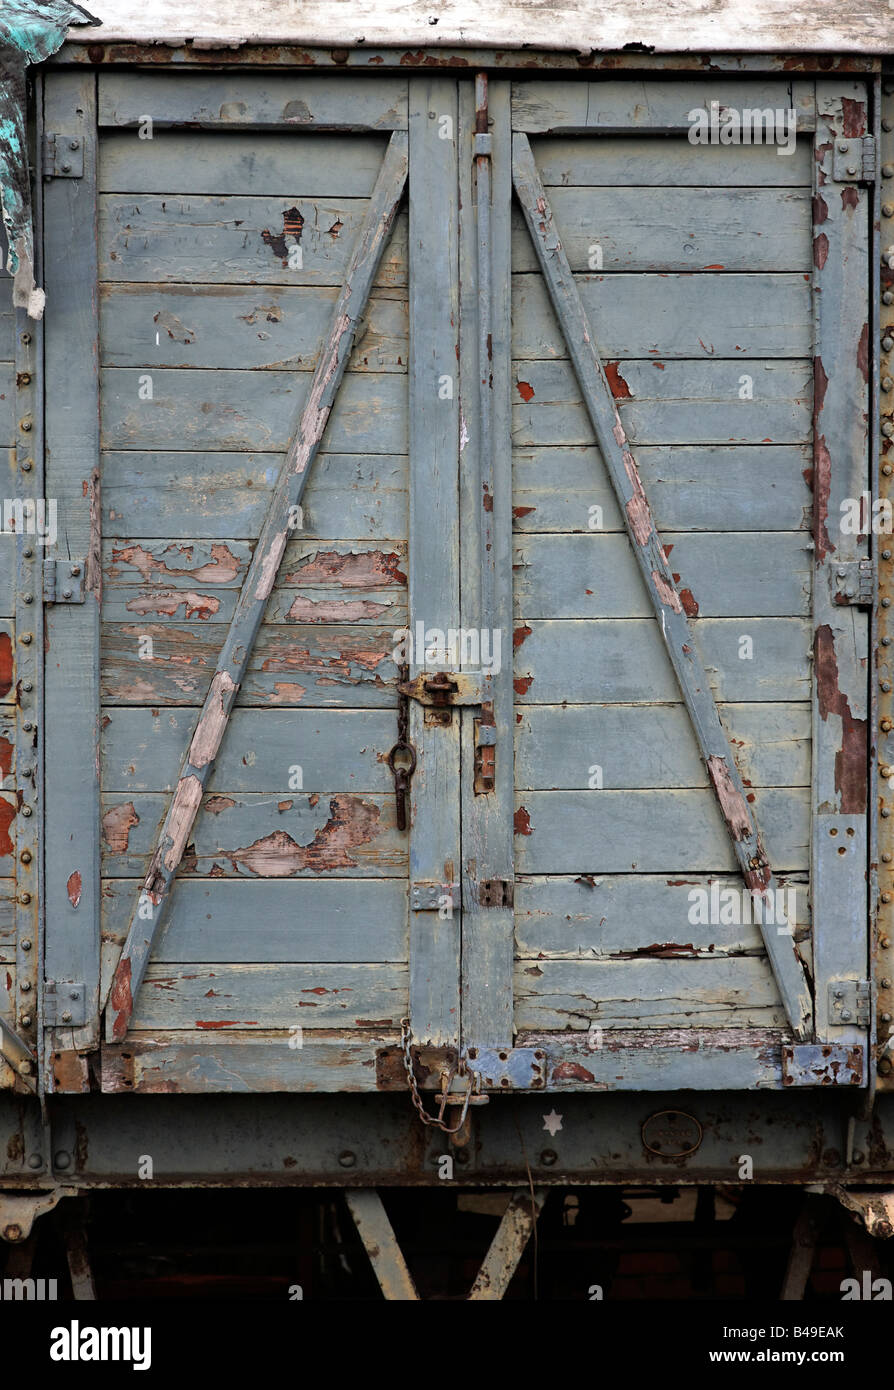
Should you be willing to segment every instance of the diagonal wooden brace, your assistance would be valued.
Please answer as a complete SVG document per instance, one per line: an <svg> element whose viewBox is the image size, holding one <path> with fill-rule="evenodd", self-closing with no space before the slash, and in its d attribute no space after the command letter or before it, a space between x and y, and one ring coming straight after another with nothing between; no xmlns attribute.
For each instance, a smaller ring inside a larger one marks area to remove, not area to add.
<svg viewBox="0 0 894 1390"><path fill-rule="evenodd" d="M126 1034L151 951L165 915L172 885L189 838L272 591L290 533L290 519L302 496L337 393L400 202L408 173L408 144L406 132L395 132L391 137L310 388L295 437L286 455L252 559L243 583L211 684L181 767L179 779L158 837L138 901L133 906L126 940L110 990L106 1036L119 1042Z"/></svg>
<svg viewBox="0 0 894 1390"><path fill-rule="evenodd" d="M774 892L774 879L701 661L628 443L581 300L526 136L520 133L513 139L513 181L567 346L582 394L622 514L630 543L648 590L662 636L748 890L763 897ZM797 1039L807 1038L813 1011L808 982L791 934L779 932L773 913L760 913L762 936L792 1031Z"/></svg>

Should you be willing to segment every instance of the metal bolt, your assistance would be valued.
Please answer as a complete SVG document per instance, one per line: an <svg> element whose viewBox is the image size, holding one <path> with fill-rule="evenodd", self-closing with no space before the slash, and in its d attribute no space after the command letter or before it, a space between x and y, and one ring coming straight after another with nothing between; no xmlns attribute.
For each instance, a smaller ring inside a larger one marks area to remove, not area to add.
<svg viewBox="0 0 894 1390"><path fill-rule="evenodd" d="M851 164L846 167L846 171L848 175L853 176L857 174L857 165Z"/></svg>
<svg viewBox="0 0 894 1390"><path fill-rule="evenodd" d="M32 986L30 981L26 979L27 980L22 981L20 987L22 992L26 993L30 992Z"/></svg>
<svg viewBox="0 0 894 1390"><path fill-rule="evenodd" d="M891 464L885 463L882 468L882 473L886 476L890 476L894 470ZM889 605L890 601L888 600L885 606Z"/></svg>
<svg viewBox="0 0 894 1390"><path fill-rule="evenodd" d="M31 807L27 805L23 805L21 808L21 814L26 818L30 817L33 813Z"/></svg>
<svg viewBox="0 0 894 1390"><path fill-rule="evenodd" d="M81 567L75 564L70 567L70 574L73 576L78 576L81 571Z"/></svg>
<svg viewBox="0 0 894 1390"><path fill-rule="evenodd" d="M41 1154L34 1153L29 1156L28 1165L33 1169L37 1169L43 1167L43 1160Z"/></svg>
<svg viewBox="0 0 894 1390"><path fill-rule="evenodd" d="M882 818L889 818L891 814L890 809L884 806L881 811Z"/></svg>
<svg viewBox="0 0 894 1390"><path fill-rule="evenodd" d="M555 1150L551 1149L545 1149L540 1156L540 1163L544 1166L554 1166L558 1159L558 1156Z"/></svg>
<svg viewBox="0 0 894 1390"><path fill-rule="evenodd" d="M72 1016L71 1011L64 1011L62 1014L62 1021L67 1023L71 1022Z"/></svg>
<svg viewBox="0 0 894 1390"><path fill-rule="evenodd" d="M849 149L849 144L846 142L839 142L838 147L838 151L841 153L847 153Z"/></svg>
<svg viewBox="0 0 894 1390"><path fill-rule="evenodd" d="M886 852L882 854L882 861L885 863L890 863L892 859L892 856L890 852Z"/></svg>
<svg viewBox="0 0 894 1390"><path fill-rule="evenodd" d="M883 559L890 560L892 553L890 549L884 549L881 553Z"/></svg>
<svg viewBox="0 0 894 1390"><path fill-rule="evenodd" d="M894 292L886 291L882 295L882 300L884 304L889 305L894 303Z"/></svg>
<svg viewBox="0 0 894 1390"><path fill-rule="evenodd" d="M892 1069L892 1064L889 1058L882 1058L878 1064L878 1071L880 1075L886 1076L890 1074Z"/></svg>
<svg viewBox="0 0 894 1390"><path fill-rule="evenodd" d="M73 151L79 149L79 140L75 138L69 141L69 148Z"/></svg>
<svg viewBox="0 0 894 1390"><path fill-rule="evenodd" d="M843 568L839 568L837 571L837 578L842 579L846 579L846 570Z"/></svg>
<svg viewBox="0 0 894 1390"><path fill-rule="evenodd" d="M889 765L884 765L880 767L880 774L884 779L894 775L894 769Z"/></svg>
<svg viewBox="0 0 894 1390"><path fill-rule="evenodd" d="M70 162L64 162L60 165L62 173L69 173L72 167Z"/></svg>
<svg viewBox="0 0 894 1390"><path fill-rule="evenodd" d="M860 1151L855 1151L852 1156L852 1162L858 1165L863 1163L865 1159L865 1155Z"/></svg>
<svg viewBox="0 0 894 1390"><path fill-rule="evenodd" d="M882 426L881 433L890 438L894 433L894 424L890 421L885 421Z"/></svg>
<svg viewBox="0 0 894 1390"><path fill-rule="evenodd" d="M19 901L22 905L26 905L30 904L31 900L31 894L28 892L22 892L19 896Z"/></svg>
<svg viewBox="0 0 894 1390"><path fill-rule="evenodd" d="M55 1154L54 1159L55 1166L60 1169L65 1169L69 1167L71 1161L70 1154L65 1151L60 1151Z"/></svg>
<svg viewBox="0 0 894 1390"><path fill-rule="evenodd" d="M845 1022L849 1022L852 1016L850 1011L842 1009L841 1014L841 1019Z"/></svg>
<svg viewBox="0 0 894 1390"><path fill-rule="evenodd" d="M22 471L27 472L25 473L32 471L33 464L30 459L25 459L21 465Z"/></svg>
<svg viewBox="0 0 894 1390"><path fill-rule="evenodd" d="M881 121L883 131L890 132L894 128L894 124L890 119L886 118Z"/></svg>
<svg viewBox="0 0 894 1390"><path fill-rule="evenodd" d="M30 1027L32 1023L32 1016L26 1013L20 1016L20 1025L26 1028Z"/></svg>
<svg viewBox="0 0 894 1390"><path fill-rule="evenodd" d="M880 984L883 989L889 989L891 986L891 981L889 977L885 977L881 979Z"/></svg>
<svg viewBox="0 0 894 1390"><path fill-rule="evenodd" d="M890 646L892 639L886 636L881 639L881 646Z"/></svg>
<svg viewBox="0 0 894 1390"><path fill-rule="evenodd" d="M882 903L889 903L891 900L891 894L887 892L883 892L881 895L881 899Z"/></svg>
<svg viewBox="0 0 894 1390"><path fill-rule="evenodd" d="M881 687L882 691L886 693L891 691L891 686L889 682L882 682Z"/></svg>
<svg viewBox="0 0 894 1390"><path fill-rule="evenodd" d="M32 947L31 939L26 938L21 941L21 949L24 951L30 951Z"/></svg>
<svg viewBox="0 0 894 1390"><path fill-rule="evenodd" d="M339 1165L347 1169L356 1165L356 1156L354 1152L347 1150L340 1152L338 1159Z"/></svg>
<svg viewBox="0 0 894 1390"><path fill-rule="evenodd" d="M879 938L879 944L882 949L888 949L890 945L890 937L884 936Z"/></svg>
<svg viewBox="0 0 894 1390"><path fill-rule="evenodd" d="M890 732L894 726L890 718L884 718L881 722L881 726L882 731L886 732Z"/></svg>
<svg viewBox="0 0 894 1390"><path fill-rule="evenodd" d="M890 391L894 385L894 378L886 375L882 380L881 384L883 391Z"/></svg>
<svg viewBox="0 0 894 1390"><path fill-rule="evenodd" d="M21 634L20 640L23 645L30 645L33 639L33 635L29 633ZM25 725L25 729L30 729L31 725Z"/></svg>
<svg viewBox="0 0 894 1390"><path fill-rule="evenodd" d="M32 855L30 851L26 849L22 853L20 857L22 863L29 864L32 859Z"/></svg>
<svg viewBox="0 0 894 1390"><path fill-rule="evenodd" d="M22 682L22 689L26 692L31 692L33 688L33 683L29 680Z"/></svg>
<svg viewBox="0 0 894 1390"><path fill-rule="evenodd" d="M69 587L67 587L62 590L62 594L64 598L71 598L73 590ZM894 424L890 428L892 433L894 433Z"/></svg>
<svg viewBox="0 0 894 1390"><path fill-rule="evenodd" d="M29 593L24 593L22 596L22 600L26 605L30 605L33 601L33 595Z"/></svg>
<svg viewBox="0 0 894 1390"><path fill-rule="evenodd" d="M23 557L29 559L33 557L34 552L32 546L26 546L23 550Z"/></svg>
<svg viewBox="0 0 894 1390"><path fill-rule="evenodd" d="M894 339L887 335L882 340L882 348L887 352L891 350L894 345Z"/></svg>
<svg viewBox="0 0 894 1390"><path fill-rule="evenodd" d="M833 998L841 1000L844 996L844 990L841 988L837 988L833 990Z"/></svg>
<svg viewBox="0 0 894 1390"><path fill-rule="evenodd" d="M884 178L889 178L894 177L894 165L887 163L882 166L881 172Z"/></svg>
<svg viewBox="0 0 894 1390"><path fill-rule="evenodd" d="M79 999L79 991L75 990L71 990L69 996L73 1000Z"/></svg>
<svg viewBox="0 0 894 1390"><path fill-rule="evenodd" d="M889 217L894 216L894 204L886 203L882 207L882 212L885 217ZM847 171L851 173L851 170Z"/></svg>
<svg viewBox="0 0 894 1390"><path fill-rule="evenodd" d="M882 1022L886 1023L890 1023L892 1017L890 1013L886 1012L887 1013L882 1013L881 1018Z"/></svg>
<svg viewBox="0 0 894 1390"><path fill-rule="evenodd" d="M20 422L20 427L23 432L30 432L32 428L32 422L30 419L26 419Z"/></svg>

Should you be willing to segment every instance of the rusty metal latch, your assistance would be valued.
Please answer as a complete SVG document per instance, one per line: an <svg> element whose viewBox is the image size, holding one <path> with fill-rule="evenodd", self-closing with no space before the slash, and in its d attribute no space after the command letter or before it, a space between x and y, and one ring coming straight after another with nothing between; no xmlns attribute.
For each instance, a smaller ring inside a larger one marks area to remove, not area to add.
<svg viewBox="0 0 894 1390"><path fill-rule="evenodd" d="M854 561L844 561L831 567L829 580L834 603L838 606L873 606L876 575L876 568L873 559L864 557Z"/></svg>
<svg viewBox="0 0 894 1390"><path fill-rule="evenodd" d="M45 179L56 178L84 178L84 140L76 134L46 133L44 139L44 156L42 172Z"/></svg>
<svg viewBox="0 0 894 1390"><path fill-rule="evenodd" d="M835 1026L855 1025L859 1027L867 1027L870 1022L870 1008L871 990L869 981L838 980L830 982L828 988L828 1005L831 1024Z"/></svg>
<svg viewBox="0 0 894 1390"><path fill-rule="evenodd" d="M493 699L491 676L476 672L437 671L419 673L413 680L403 681L397 687L399 693L407 696L428 707L439 708L480 705Z"/></svg>
<svg viewBox="0 0 894 1390"><path fill-rule="evenodd" d="M84 578L85 574L85 561L80 559L49 558L43 561L43 599L45 604L83 604L85 600Z"/></svg>
<svg viewBox="0 0 894 1390"><path fill-rule="evenodd" d="M851 182L874 183L877 177L877 165L875 140L873 136L863 136L836 140L833 153L833 181L838 182Z"/></svg>

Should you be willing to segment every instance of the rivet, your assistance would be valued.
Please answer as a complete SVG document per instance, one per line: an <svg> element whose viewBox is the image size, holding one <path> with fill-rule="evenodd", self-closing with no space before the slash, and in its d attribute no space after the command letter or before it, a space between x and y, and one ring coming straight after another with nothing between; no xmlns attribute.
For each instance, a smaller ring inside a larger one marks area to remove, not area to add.
<svg viewBox="0 0 894 1390"><path fill-rule="evenodd" d="M54 1163L57 1168L61 1169L65 1169L69 1167L71 1161L70 1154L65 1151L58 1151L54 1157Z"/></svg>
<svg viewBox="0 0 894 1390"><path fill-rule="evenodd" d="M544 1166L554 1166L558 1159L558 1156L555 1150L547 1149L540 1154L540 1163Z"/></svg>
<svg viewBox="0 0 894 1390"><path fill-rule="evenodd" d="M29 818L32 814L32 808L26 804L21 807L21 813L24 817Z"/></svg>
<svg viewBox="0 0 894 1390"><path fill-rule="evenodd" d="M894 379L889 376L885 376L882 380L881 384L883 391L890 391L894 385Z"/></svg>
<svg viewBox="0 0 894 1390"><path fill-rule="evenodd" d="M878 1064L878 1070L879 1074L887 1076L891 1073L892 1065L891 1060L885 1057L880 1060Z"/></svg>
<svg viewBox="0 0 894 1390"><path fill-rule="evenodd" d="M73 152L79 148L79 140L75 138L69 141L69 147Z"/></svg>
<svg viewBox="0 0 894 1390"><path fill-rule="evenodd" d="M32 471L33 464L30 459L26 459L22 461L21 466L22 471L27 472L25 473Z"/></svg>
<svg viewBox="0 0 894 1390"><path fill-rule="evenodd" d="M894 775L894 769L889 765L882 765L880 768L880 774L884 779Z"/></svg>
<svg viewBox="0 0 894 1390"><path fill-rule="evenodd" d="M62 596L67 599L72 597L72 589L69 587L67 587L62 590ZM894 433L894 426L891 426L892 433Z"/></svg>
<svg viewBox="0 0 894 1390"><path fill-rule="evenodd" d="M73 989L70 993L70 997L73 1001L79 999L79 991Z"/></svg>
<svg viewBox="0 0 894 1390"><path fill-rule="evenodd" d="M838 147L838 151L841 153L847 153L849 149L849 144L846 142L839 142Z"/></svg>
<svg viewBox="0 0 894 1390"><path fill-rule="evenodd" d="M888 118L886 118L881 121L883 131L890 132L894 127L894 123Z"/></svg>
<svg viewBox="0 0 894 1390"><path fill-rule="evenodd" d="M20 642L24 645L30 645L33 639L31 633L25 633L20 636ZM26 728L30 728L31 726L27 724Z"/></svg>
<svg viewBox="0 0 894 1390"><path fill-rule="evenodd" d="M885 732L890 732L893 726L891 719L886 717L881 720L881 729Z"/></svg>
<svg viewBox="0 0 894 1390"><path fill-rule="evenodd" d="M880 984L883 989L889 989L891 986L891 981L888 977L881 978Z"/></svg>
<svg viewBox="0 0 894 1390"><path fill-rule="evenodd" d="M882 212L885 217L889 217L894 216L894 204L887 203L882 206Z"/></svg>
<svg viewBox="0 0 894 1390"><path fill-rule="evenodd" d="M887 352L891 350L894 345L894 339L887 335L882 338L882 348Z"/></svg>
<svg viewBox="0 0 894 1390"><path fill-rule="evenodd" d="M891 476L893 469L891 464L885 463L882 468L882 473L886 476Z"/></svg>
<svg viewBox="0 0 894 1390"><path fill-rule="evenodd" d="M22 600L26 605L30 605L33 601L33 595L29 593L24 593L22 596Z"/></svg>
<svg viewBox="0 0 894 1390"><path fill-rule="evenodd" d="M20 422L20 427L23 432L30 432L32 428L32 421L28 419L25 419Z"/></svg>
<svg viewBox="0 0 894 1390"><path fill-rule="evenodd" d="M883 892L881 895L881 900L883 903L887 903L891 901L891 894L887 892Z"/></svg>
<svg viewBox="0 0 894 1390"><path fill-rule="evenodd" d="M890 946L890 937L884 936L879 938L879 944L882 949L888 949Z"/></svg>
<svg viewBox="0 0 894 1390"><path fill-rule="evenodd" d="M892 1018L891 1014L886 1012L881 1014L881 1021L885 1023L890 1023Z"/></svg>
<svg viewBox="0 0 894 1390"><path fill-rule="evenodd" d="M892 859L891 853L886 851L882 855L882 861L886 863L890 863Z"/></svg>
<svg viewBox="0 0 894 1390"><path fill-rule="evenodd" d="M26 849L21 853L20 858L22 863L29 864L32 859L32 855L30 851Z"/></svg>
<svg viewBox="0 0 894 1390"><path fill-rule="evenodd" d="M852 1016L850 1011L843 1009L841 1012L841 1019L845 1022L850 1021Z"/></svg>
<svg viewBox="0 0 894 1390"><path fill-rule="evenodd" d="M889 305L894 303L894 292L886 290L882 295L882 300L884 304Z"/></svg>
<svg viewBox="0 0 894 1390"><path fill-rule="evenodd" d="M32 986L30 980L27 979L22 981L20 986L21 992L26 993L30 992Z"/></svg>
<svg viewBox="0 0 894 1390"><path fill-rule="evenodd" d="M844 992L842 988L836 988L833 992L833 998L841 1000L844 996Z"/></svg>
<svg viewBox="0 0 894 1390"><path fill-rule="evenodd" d="M881 690L886 693L891 691L891 686L889 682L881 682Z"/></svg>
<svg viewBox="0 0 894 1390"><path fill-rule="evenodd" d="M340 1152L338 1158L339 1165L345 1168L349 1168L355 1166L356 1162L356 1156L354 1152L347 1150Z"/></svg>
<svg viewBox="0 0 894 1390"><path fill-rule="evenodd" d="M890 438L894 433L894 424L890 421L886 421L882 424L881 431L883 435Z"/></svg>
<svg viewBox="0 0 894 1390"><path fill-rule="evenodd" d="M883 559L889 560L892 553L890 549L886 549L881 552Z"/></svg>
<svg viewBox="0 0 894 1390"><path fill-rule="evenodd" d="M30 1155L28 1161L28 1166L33 1169L37 1169L43 1167L43 1160L41 1156L35 1153Z"/></svg>
<svg viewBox="0 0 894 1390"><path fill-rule="evenodd" d="M889 178L894 177L894 165L887 163L882 166L882 174L884 178Z"/></svg>
<svg viewBox="0 0 894 1390"><path fill-rule="evenodd" d="M70 568L70 574L73 576L77 576L81 573L81 569L79 565L72 565Z"/></svg>
<svg viewBox="0 0 894 1390"><path fill-rule="evenodd" d="M857 166L852 164L845 167L848 175L853 176L857 175Z"/></svg>
<svg viewBox="0 0 894 1390"><path fill-rule="evenodd" d="M891 814L890 809L886 807L883 807L880 814L882 818L889 818Z"/></svg>
<svg viewBox="0 0 894 1390"><path fill-rule="evenodd" d="M30 904L31 900L31 896L30 892L24 891L19 896L19 900L20 904L25 905Z"/></svg>
<svg viewBox="0 0 894 1390"><path fill-rule="evenodd" d="M29 680L22 682L22 687L23 691L27 692L31 692L33 688L33 683Z"/></svg>
<svg viewBox="0 0 894 1390"><path fill-rule="evenodd" d="M21 949L24 951L30 951L32 947L32 942L30 938L24 938L21 943Z"/></svg>
<svg viewBox="0 0 894 1390"><path fill-rule="evenodd" d="M20 1025L26 1028L30 1027L32 1023L32 1016L26 1013L20 1016Z"/></svg>
<svg viewBox="0 0 894 1390"><path fill-rule="evenodd" d="M886 636L881 639L881 645L886 647L890 645L892 640L890 637Z"/></svg>
<svg viewBox="0 0 894 1390"><path fill-rule="evenodd" d="M71 1022L72 1016L71 1011L64 1011L62 1014L62 1021L67 1023Z"/></svg>
<svg viewBox="0 0 894 1390"><path fill-rule="evenodd" d="M64 173L69 173L72 167L70 162L66 161L61 164L61 171Z"/></svg>

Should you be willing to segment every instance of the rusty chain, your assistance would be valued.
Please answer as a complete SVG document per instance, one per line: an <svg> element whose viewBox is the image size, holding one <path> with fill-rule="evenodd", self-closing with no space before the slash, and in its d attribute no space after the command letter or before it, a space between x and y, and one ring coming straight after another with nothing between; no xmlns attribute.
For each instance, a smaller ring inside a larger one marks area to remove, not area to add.
<svg viewBox="0 0 894 1390"><path fill-rule="evenodd" d="M471 1073L468 1074L468 1084L459 1121L455 1126L451 1127L444 1123L443 1117L448 1101L449 1088L454 1076L466 1074L464 1064L451 1064L448 1070L442 1073L442 1086L439 1112L437 1116L430 1115L425 1108L416 1080L410 1045L410 1018L403 1018L401 1022L401 1039L404 1061L412 1102L420 1119L425 1125L438 1128L447 1134L455 1134L461 1129L466 1119L473 1090L477 1088L478 1077Z"/></svg>

